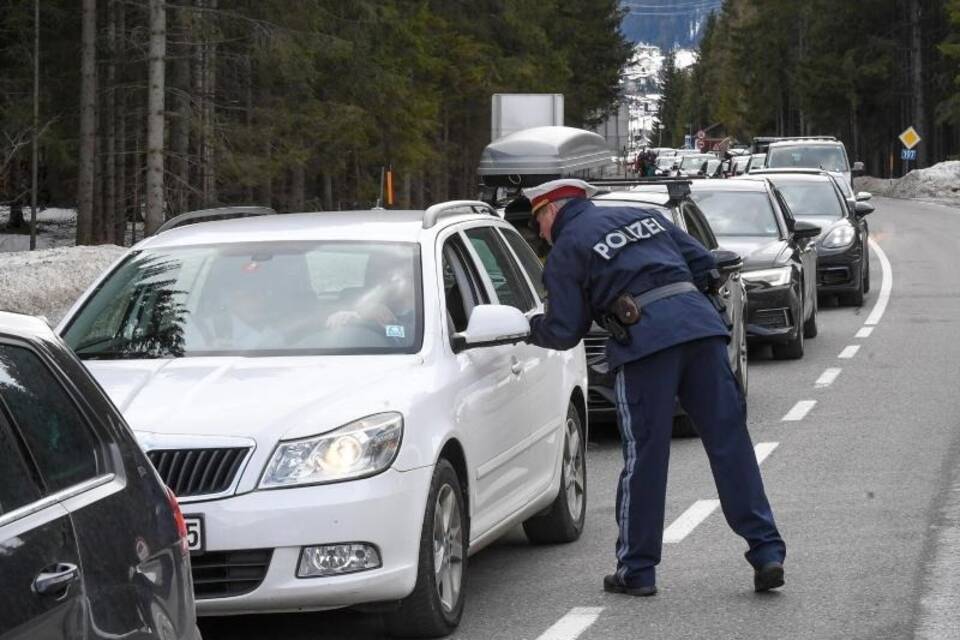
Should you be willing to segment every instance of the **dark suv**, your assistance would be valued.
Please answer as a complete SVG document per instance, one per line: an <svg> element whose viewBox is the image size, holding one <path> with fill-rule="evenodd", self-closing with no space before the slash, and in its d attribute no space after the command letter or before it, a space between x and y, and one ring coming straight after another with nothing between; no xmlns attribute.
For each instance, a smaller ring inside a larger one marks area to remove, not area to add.
<svg viewBox="0 0 960 640"><path fill-rule="evenodd" d="M0 312L0 639L129 638L198 639L191 582L186 526L174 496L163 486L120 415L78 360L41 320L27 316Z"/></svg>

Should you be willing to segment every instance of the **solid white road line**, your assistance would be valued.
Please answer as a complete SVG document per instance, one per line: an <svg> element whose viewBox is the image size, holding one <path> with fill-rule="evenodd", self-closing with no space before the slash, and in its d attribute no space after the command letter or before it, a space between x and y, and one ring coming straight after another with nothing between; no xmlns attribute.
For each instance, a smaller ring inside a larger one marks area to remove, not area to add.
<svg viewBox="0 0 960 640"><path fill-rule="evenodd" d="M885 253L879 245L871 238L869 244L876 254L880 261L882 273L882 282L878 298L870 314L865 322L865 325L874 325L878 324L884 313L890 297L892 288L892 269L889 261Z"/></svg>
<svg viewBox="0 0 960 640"><path fill-rule="evenodd" d="M757 443L754 448L758 465L763 463L764 460L778 447L779 443L777 442L763 442L761 443Z"/></svg>
<svg viewBox="0 0 960 640"><path fill-rule="evenodd" d="M827 368L815 383L815 387L822 388L830 386L836 379L843 370L839 368Z"/></svg>
<svg viewBox="0 0 960 640"><path fill-rule="evenodd" d="M716 509L720 504L719 500L715 499L710 499L706 500L699 500L692 505L663 532L663 544L679 543Z"/></svg>
<svg viewBox="0 0 960 640"><path fill-rule="evenodd" d="M871 336L873 330L873 327L864 327L859 330L855 336L857 338L866 338Z"/></svg>
<svg viewBox="0 0 960 640"><path fill-rule="evenodd" d="M850 359L854 357L860 349L860 345L850 345L845 347L838 356L838 358L845 359Z"/></svg>
<svg viewBox="0 0 960 640"><path fill-rule="evenodd" d="M782 421L799 421L803 419L812 408L816 405L817 401L815 400L804 400L797 402L794 406L782 419Z"/></svg>
<svg viewBox="0 0 960 640"><path fill-rule="evenodd" d="M577 638L597 620L603 609L602 607L574 607L536 640L573 640Z"/></svg>

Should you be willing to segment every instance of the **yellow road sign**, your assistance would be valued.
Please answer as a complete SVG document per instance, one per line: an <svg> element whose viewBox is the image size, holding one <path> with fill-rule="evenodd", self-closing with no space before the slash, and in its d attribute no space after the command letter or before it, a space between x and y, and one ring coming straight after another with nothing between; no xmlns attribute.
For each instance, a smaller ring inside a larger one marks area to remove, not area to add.
<svg viewBox="0 0 960 640"><path fill-rule="evenodd" d="M921 141L921 137L914 128L911 126L899 135L900 140L906 149L911 149L917 145Z"/></svg>

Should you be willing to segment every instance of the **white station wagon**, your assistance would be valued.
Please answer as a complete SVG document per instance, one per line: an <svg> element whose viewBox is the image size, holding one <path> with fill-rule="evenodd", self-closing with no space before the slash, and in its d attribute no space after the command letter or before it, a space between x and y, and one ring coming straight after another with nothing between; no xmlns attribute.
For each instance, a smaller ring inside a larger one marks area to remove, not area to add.
<svg viewBox="0 0 960 640"><path fill-rule="evenodd" d="M404 635L439 635L453 631L462 614L465 558L521 522L534 543L570 542L580 537L586 508L585 401L587 378L583 347L560 353L525 344L529 316L544 309L539 260L515 230L483 202L455 201L420 211L373 211L273 215L190 224L161 232L135 246L83 295L58 329L118 405L165 482L177 493L189 525L195 591L200 615L317 610L386 601L390 629Z"/></svg>

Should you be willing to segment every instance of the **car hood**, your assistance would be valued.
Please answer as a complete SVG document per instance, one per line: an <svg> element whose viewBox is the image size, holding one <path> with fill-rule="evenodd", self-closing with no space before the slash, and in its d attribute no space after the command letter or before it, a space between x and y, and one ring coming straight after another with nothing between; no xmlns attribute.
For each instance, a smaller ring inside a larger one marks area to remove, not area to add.
<svg viewBox="0 0 960 640"><path fill-rule="evenodd" d="M251 439L269 447L278 440L309 436L329 431L358 418L382 411L404 410L395 403L408 401L414 395L422 360L415 356L392 355L388 356L284 357L255 358L229 357L123 361L85 361L86 365L120 410L143 444L152 436L201 436L207 439L239 437Z"/></svg>
<svg viewBox="0 0 960 640"><path fill-rule="evenodd" d="M718 238L719 248L735 252L743 258L743 270L746 271L773 267L785 263L789 254L789 245L787 241L777 238L742 236L724 236Z"/></svg>

